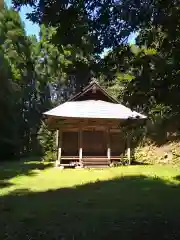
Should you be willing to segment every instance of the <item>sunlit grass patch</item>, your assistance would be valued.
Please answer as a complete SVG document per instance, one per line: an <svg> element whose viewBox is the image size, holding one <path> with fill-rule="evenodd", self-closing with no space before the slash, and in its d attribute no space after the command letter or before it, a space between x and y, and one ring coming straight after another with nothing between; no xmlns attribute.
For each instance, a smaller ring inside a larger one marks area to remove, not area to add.
<svg viewBox="0 0 180 240"><path fill-rule="evenodd" d="M166 166L128 166L116 168L98 169L76 169L60 170L47 163L37 162L19 162L5 164L0 167L0 224L1 228L0 235L0 239L81 239L176 239L180 239L179 220L180 210L179 206L180 200L180 170Z"/></svg>

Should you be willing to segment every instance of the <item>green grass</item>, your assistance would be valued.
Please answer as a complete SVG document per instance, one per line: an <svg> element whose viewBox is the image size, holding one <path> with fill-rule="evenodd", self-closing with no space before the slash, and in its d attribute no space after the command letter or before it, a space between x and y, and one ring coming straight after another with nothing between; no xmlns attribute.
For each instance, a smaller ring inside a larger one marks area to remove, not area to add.
<svg viewBox="0 0 180 240"><path fill-rule="evenodd" d="M6 239L11 240L28 240L85 239L175 239L180 239L180 170L172 167L160 166L134 166L104 169L105 170L85 170L81 169L73 170L61 170L39 162L15 162L0 164L0 240Z"/></svg>

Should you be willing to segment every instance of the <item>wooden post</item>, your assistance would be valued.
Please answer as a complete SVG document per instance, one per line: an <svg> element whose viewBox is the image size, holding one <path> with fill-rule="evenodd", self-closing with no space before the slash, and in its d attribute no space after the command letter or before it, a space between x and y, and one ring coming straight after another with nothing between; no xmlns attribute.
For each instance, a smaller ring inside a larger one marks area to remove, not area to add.
<svg viewBox="0 0 180 240"><path fill-rule="evenodd" d="M83 161L82 160L82 131L80 128L78 136L79 146L79 162Z"/></svg>
<svg viewBox="0 0 180 240"><path fill-rule="evenodd" d="M57 158L56 162L56 166L57 166L57 162L59 153L58 154L59 149L58 151L59 145L59 130L56 130L56 158Z"/></svg>
<svg viewBox="0 0 180 240"><path fill-rule="evenodd" d="M110 135L109 127L106 132L106 134L107 138L106 136L107 142L107 157L110 163L111 157L111 151L110 142L110 138L109 133Z"/></svg>
<svg viewBox="0 0 180 240"><path fill-rule="evenodd" d="M59 143L59 130L56 130L56 146L58 149Z"/></svg>
<svg viewBox="0 0 180 240"><path fill-rule="evenodd" d="M129 166L131 163L131 154L130 141L130 136L128 133L127 138L127 155Z"/></svg>
<svg viewBox="0 0 180 240"><path fill-rule="evenodd" d="M56 163L56 166L59 166L61 162L62 148L62 131L59 131L58 134L59 143L58 146L58 155Z"/></svg>

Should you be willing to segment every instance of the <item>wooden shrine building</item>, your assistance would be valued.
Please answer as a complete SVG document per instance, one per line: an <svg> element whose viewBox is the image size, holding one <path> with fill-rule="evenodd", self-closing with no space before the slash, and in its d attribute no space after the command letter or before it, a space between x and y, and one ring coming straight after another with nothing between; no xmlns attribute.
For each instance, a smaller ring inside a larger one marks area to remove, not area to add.
<svg viewBox="0 0 180 240"><path fill-rule="evenodd" d="M129 140L123 137L121 126L129 119L133 119L135 121L140 121L140 119L146 119L146 116L131 110L119 103L104 90L96 81L92 81L90 84L68 101L56 107L49 111L44 113L47 118L47 123L50 129L57 131L57 157L56 166L72 166L91 167L100 166L100 167L109 166L114 161L120 161L122 156L126 155L130 164L130 144Z"/></svg>

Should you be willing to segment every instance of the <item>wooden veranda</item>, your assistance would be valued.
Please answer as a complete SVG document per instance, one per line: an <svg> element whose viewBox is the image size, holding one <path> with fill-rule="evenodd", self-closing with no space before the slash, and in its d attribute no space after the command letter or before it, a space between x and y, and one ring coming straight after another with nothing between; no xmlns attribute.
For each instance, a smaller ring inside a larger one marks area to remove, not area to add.
<svg viewBox="0 0 180 240"><path fill-rule="evenodd" d="M104 166L109 165L113 161L119 161L122 156L126 155L126 149L128 153L127 156L130 164L130 144L127 139L123 139L123 135L121 131L118 127L118 121L104 121L96 119L90 119L86 120L80 119L71 119L62 122L63 128L59 127L57 131L57 146L58 152L57 165L65 165L70 163L74 164L78 162L83 166L87 166L102 165Z"/></svg>

